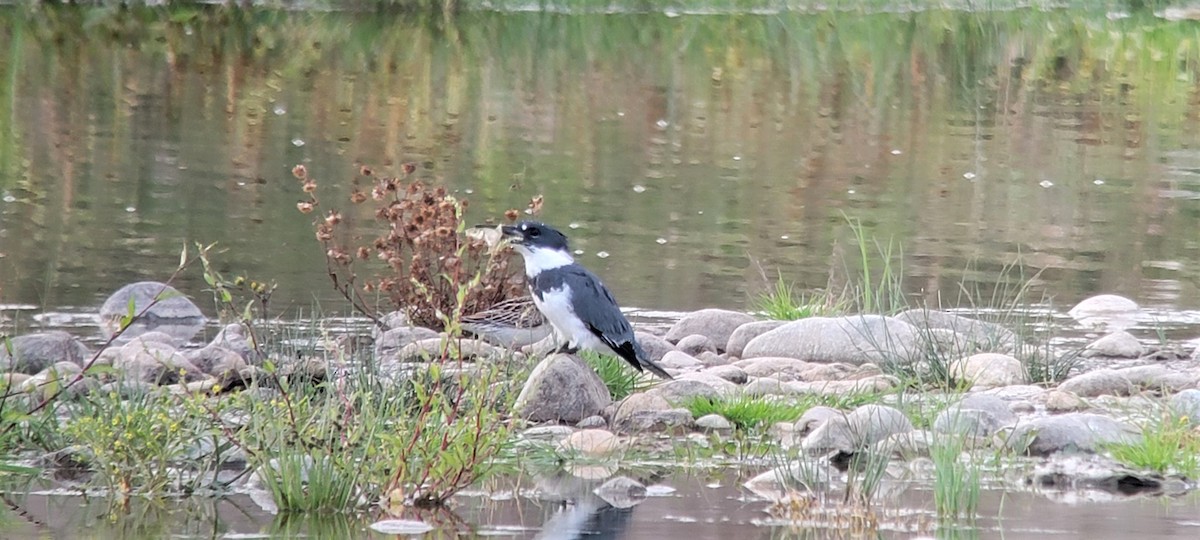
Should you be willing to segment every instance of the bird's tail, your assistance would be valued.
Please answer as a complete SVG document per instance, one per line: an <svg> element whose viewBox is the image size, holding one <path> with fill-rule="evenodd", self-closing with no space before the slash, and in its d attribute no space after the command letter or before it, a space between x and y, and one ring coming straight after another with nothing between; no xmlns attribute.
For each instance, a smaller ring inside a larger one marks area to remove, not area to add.
<svg viewBox="0 0 1200 540"><path fill-rule="evenodd" d="M634 350L639 364L644 368L660 378L667 380L673 380L673 377L655 362L649 359L647 354L641 346L635 340L634 345Z"/></svg>

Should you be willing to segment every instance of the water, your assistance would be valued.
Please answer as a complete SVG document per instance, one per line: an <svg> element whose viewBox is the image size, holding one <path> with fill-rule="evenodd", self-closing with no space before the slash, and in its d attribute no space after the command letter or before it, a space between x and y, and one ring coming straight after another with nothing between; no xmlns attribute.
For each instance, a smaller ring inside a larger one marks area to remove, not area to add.
<svg viewBox="0 0 1200 540"><path fill-rule="evenodd" d="M1103 11L1048 11L782 14L698 16L468 13L453 19L362 13L180 11L167 22L148 12L61 9L37 15L0 9L0 101L0 300L47 310L94 309L109 292L134 279L167 279L184 245L218 243L220 269L280 283L273 308L286 317L315 308L339 309L307 217L294 209L302 195L289 170L304 162L320 182L326 209L341 207L360 162L394 175L405 161L418 163L418 178L446 184L471 200L471 218L483 220L545 194L544 219L569 229L581 260L606 278L623 304L665 310L744 306L778 275L804 289L842 286L861 266L848 219L861 222L868 238L901 257L907 293L954 305L965 289L989 297L993 286L1030 278L1061 307L1097 292L1122 293L1154 308L1191 309L1200 304L1192 270L1200 254L1194 235L1200 191L1196 82L1200 59L1196 25L1141 15L1119 19ZM178 281L208 309L198 268L189 268ZM371 231L370 215L350 214L358 230ZM1025 275L1001 270L1020 261Z"/></svg>

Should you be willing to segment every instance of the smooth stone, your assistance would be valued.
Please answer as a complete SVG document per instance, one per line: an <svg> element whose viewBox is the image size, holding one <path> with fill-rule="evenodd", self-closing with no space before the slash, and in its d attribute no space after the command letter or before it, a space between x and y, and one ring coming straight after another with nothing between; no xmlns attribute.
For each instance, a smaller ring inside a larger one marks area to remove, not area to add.
<svg viewBox="0 0 1200 540"><path fill-rule="evenodd" d="M854 316L834 318L814 317L793 321L756 337L747 344L743 352L743 358L774 357L788 357L810 362L852 364L895 362L907 363L919 356L918 335L916 329L907 323L892 318L875 315Z"/></svg>
<svg viewBox="0 0 1200 540"><path fill-rule="evenodd" d="M428 339L437 339L441 336L435 331L424 327L406 326L397 326L389 329L379 334L375 341L374 352L378 362L399 362L399 351L409 344Z"/></svg>
<svg viewBox="0 0 1200 540"><path fill-rule="evenodd" d="M0 371L35 374L59 362L64 361L82 365L91 359L92 353L81 343L65 331L47 331L9 338L7 345L0 341Z"/></svg>
<svg viewBox="0 0 1200 540"><path fill-rule="evenodd" d="M930 456L931 448L942 435L936 435L932 432L924 430L914 430L909 432L893 434L874 444L872 451L881 454L889 454L899 460L910 461L921 458L926 458ZM971 448L984 445L978 438L973 438L968 434L960 434L967 437L967 447ZM973 412L987 414L985 411L973 410Z"/></svg>
<svg viewBox="0 0 1200 540"><path fill-rule="evenodd" d="M129 338L148 331L157 330L171 335L181 342L186 342L203 328L206 318L198 307L188 298L172 286L160 282L144 281L125 285L108 297L99 309L100 326L105 338L110 338L121 329L121 320L130 315L130 304L132 300L132 315L141 315L126 328L117 342L122 343Z"/></svg>
<svg viewBox="0 0 1200 540"><path fill-rule="evenodd" d="M1006 424L989 411L977 409L961 408L956 407L945 410L938 414L933 425L933 430L939 433L954 434L969 437L984 437L991 436ZM1012 413L1005 408L1005 412Z"/></svg>
<svg viewBox="0 0 1200 540"><path fill-rule="evenodd" d="M970 318L943 311L915 308L896 314L895 318L924 331L937 330L947 331L930 333L937 344L950 346L940 350L947 354L968 355L978 352L1008 352L1014 349L1019 339L1015 333L997 324Z"/></svg>
<svg viewBox="0 0 1200 540"><path fill-rule="evenodd" d="M82 367L72 362L59 362L24 380L18 388L21 392L38 395L42 398L48 398L63 391L63 385L72 380L82 372Z"/></svg>
<svg viewBox="0 0 1200 540"><path fill-rule="evenodd" d="M1171 398L1170 405L1176 413L1187 418L1193 427L1200 425L1200 390L1196 389L1189 389L1180 392Z"/></svg>
<svg viewBox="0 0 1200 540"><path fill-rule="evenodd" d="M640 411L625 416L614 424L616 431L626 433L661 432L672 432L676 433L688 431L694 428L694 418L689 410L679 408L662 411Z"/></svg>
<svg viewBox="0 0 1200 540"><path fill-rule="evenodd" d="M703 416L695 420L695 424L698 429L709 431L716 431L720 432L731 431L734 429L734 425L729 420L722 416L714 413Z"/></svg>
<svg viewBox="0 0 1200 540"><path fill-rule="evenodd" d="M741 393L747 396L758 397L777 395L791 395L798 392L787 386L783 382L773 378L767 377L753 378L745 385L741 387Z"/></svg>
<svg viewBox="0 0 1200 540"><path fill-rule="evenodd" d="M671 409L673 405L661 395L651 392L642 392L629 395L618 404L611 423L615 428L626 423L633 415L646 412L659 412ZM622 431L618 428L617 431Z"/></svg>
<svg viewBox="0 0 1200 540"><path fill-rule="evenodd" d="M708 351L704 351L695 357L706 367L729 365L730 363L728 356Z"/></svg>
<svg viewBox="0 0 1200 540"><path fill-rule="evenodd" d="M639 482L624 476L619 476L610 479L592 492L614 508L619 509L631 508L646 499L647 493L647 488Z"/></svg>
<svg viewBox="0 0 1200 540"><path fill-rule="evenodd" d="M1023 384L1019 384L989 389L982 392L984 394L991 395L1007 401L1028 401L1037 400L1047 392L1047 390L1039 386Z"/></svg>
<svg viewBox="0 0 1200 540"><path fill-rule="evenodd" d="M263 356L255 345L245 324L233 323L225 326L208 345L233 351L242 357L246 362L258 365Z"/></svg>
<svg viewBox="0 0 1200 540"><path fill-rule="evenodd" d="M607 428L607 422L603 416L599 415L594 415L583 419L575 426L581 429L603 429Z"/></svg>
<svg viewBox="0 0 1200 540"><path fill-rule="evenodd" d="M775 329L788 323L788 321L767 320L769 321L755 321L746 323L739 326L731 335L725 346L725 350L729 355L739 358L743 357L744 348L751 340L765 333Z"/></svg>
<svg viewBox="0 0 1200 540"><path fill-rule="evenodd" d="M570 434L560 441L558 447L560 451L569 452L591 457L602 457L611 455L621 448L621 442L615 434L603 429L584 429Z"/></svg>
<svg viewBox="0 0 1200 540"><path fill-rule="evenodd" d="M557 425L545 425L532 427L521 432L521 439L548 442L558 442L566 438L577 431L569 426Z"/></svg>
<svg viewBox="0 0 1200 540"><path fill-rule="evenodd" d="M1077 320L1093 317L1136 312L1140 310L1138 304L1132 300L1121 296L1109 294L1102 294L1085 299L1068 311L1068 315Z"/></svg>
<svg viewBox="0 0 1200 540"><path fill-rule="evenodd" d="M587 417L599 414L612 400L608 389L596 373L581 359L573 355L555 354L543 360L532 370L513 407L519 416L534 422L558 422L577 423Z"/></svg>
<svg viewBox="0 0 1200 540"><path fill-rule="evenodd" d="M698 373L718 377L731 383L736 384L745 384L748 380L748 374L742 369L734 365L723 365L719 366L715 366L703 369Z"/></svg>
<svg viewBox="0 0 1200 540"><path fill-rule="evenodd" d="M704 382L690 379L677 379L657 385L647 392L661 396L669 403L673 405L683 405L692 400L699 398L714 400L721 398L719 391Z"/></svg>
<svg viewBox="0 0 1200 540"><path fill-rule="evenodd" d="M717 353L717 348L710 338L704 335L694 334L683 338L676 343L677 350L692 356L697 356L705 352Z"/></svg>
<svg viewBox="0 0 1200 540"><path fill-rule="evenodd" d="M189 361L173 347L164 343L134 339L115 350L111 363L120 377L162 385L194 381L204 379L207 375Z"/></svg>
<svg viewBox="0 0 1200 540"><path fill-rule="evenodd" d="M854 372L854 368L846 364L838 363L826 364L802 361L794 358L780 357L760 357L740 360L732 365L739 367L750 377L769 377L785 382L794 381L838 380L847 378Z"/></svg>
<svg viewBox="0 0 1200 540"><path fill-rule="evenodd" d="M1044 397L1044 405L1047 411L1053 413L1059 413L1079 411L1085 409L1086 405L1079 396L1072 392L1059 389L1055 389L1047 392Z"/></svg>
<svg viewBox="0 0 1200 540"><path fill-rule="evenodd" d="M780 466L759 474L742 484L749 491L762 498L774 501L781 500L795 491L796 486L800 486L810 493L820 493L829 486L832 477L831 468L826 459L800 459Z"/></svg>
<svg viewBox="0 0 1200 540"><path fill-rule="evenodd" d="M646 354L651 361L658 362L670 351L677 350L674 345L661 337L647 332L639 331L635 331L635 338Z"/></svg>
<svg viewBox="0 0 1200 540"><path fill-rule="evenodd" d="M853 394L885 392L897 388L900 384L899 379L886 375L880 375L861 379L826 381L793 381L784 383L784 387L790 390L789 394L812 394L828 396L836 396Z"/></svg>
<svg viewBox="0 0 1200 540"><path fill-rule="evenodd" d="M973 409L986 411L992 414L999 420L1006 423L1017 420L1016 414L1012 411L1010 402L991 394L983 393L970 393L965 395L958 401L950 406L962 409Z"/></svg>
<svg viewBox="0 0 1200 540"><path fill-rule="evenodd" d="M5 373L0 376L0 389L7 391L10 389L20 389L23 383L33 377L33 375L22 373Z"/></svg>
<svg viewBox="0 0 1200 540"><path fill-rule="evenodd" d="M736 395L741 387L739 385L707 372L688 372L677 376L675 380L688 380L701 382L715 389L720 397L730 397Z"/></svg>
<svg viewBox="0 0 1200 540"><path fill-rule="evenodd" d="M1103 368L1084 373L1070 378L1060 384L1058 390L1069 391L1083 398L1095 397L1103 395L1127 396L1132 394L1137 390L1129 380L1114 369Z"/></svg>
<svg viewBox="0 0 1200 540"><path fill-rule="evenodd" d="M1002 437L1003 442L1009 449L1035 456L1046 456L1059 452L1072 452L1095 453L1105 444L1124 442L1133 442L1139 435L1136 429L1109 417L1090 413L1068 413L1060 415L1036 418L1016 425L1011 432Z"/></svg>
<svg viewBox="0 0 1200 540"><path fill-rule="evenodd" d="M753 317L745 313L719 309L703 309L685 315L673 325L664 337L668 342L677 343L685 337L695 334L706 336L715 344L724 347L732 334L739 326L754 321Z"/></svg>
<svg viewBox="0 0 1200 540"><path fill-rule="evenodd" d="M184 353L185 358L200 370L217 377L223 377L232 372L238 372L243 369L249 367L243 356L232 350L216 345L209 345L203 348Z"/></svg>
<svg viewBox="0 0 1200 540"><path fill-rule="evenodd" d="M1196 388L1200 379L1200 375L1193 371L1186 372L1175 370L1159 364L1152 364L1116 369L1117 373L1123 376L1139 389L1151 391L1162 394L1173 394L1187 389Z"/></svg>
<svg viewBox="0 0 1200 540"><path fill-rule="evenodd" d="M405 312L401 311L392 311L379 318L378 324L373 327L372 336L377 342L381 339L383 334L390 330L403 327L412 327L412 322Z"/></svg>
<svg viewBox="0 0 1200 540"><path fill-rule="evenodd" d="M1096 455L1056 455L1050 459L1036 464L1029 478L1029 483L1039 489L1079 491L1102 491L1125 497L1138 494L1162 494L1173 489L1169 486L1175 479L1126 467L1107 457Z"/></svg>
<svg viewBox="0 0 1200 540"><path fill-rule="evenodd" d="M396 354L394 358L381 359L381 362L425 362L439 358L444 354L448 354L451 359L461 358L466 361L472 361L484 359L494 360L508 358L520 358L519 353L479 340L466 338L447 340L440 337L419 340L404 346Z"/></svg>
<svg viewBox="0 0 1200 540"><path fill-rule="evenodd" d="M152 383L138 380L123 380L110 381L101 385L95 390L96 394L105 396L114 395L122 399L131 399L144 396L156 390L158 386Z"/></svg>
<svg viewBox="0 0 1200 540"><path fill-rule="evenodd" d="M699 370L705 365L700 361L692 356L680 350L673 350L667 352L658 363L663 368L678 370Z"/></svg>
<svg viewBox="0 0 1200 540"><path fill-rule="evenodd" d="M372 530L385 535L394 536L414 536L423 535L433 530L434 526L419 520L395 519L385 519L371 523L368 527Z"/></svg>
<svg viewBox="0 0 1200 540"><path fill-rule="evenodd" d="M843 416L831 417L801 440L801 448L810 453L837 451L847 453L855 453L893 434L913 431L913 425L902 412L892 407L871 404L861 406Z"/></svg>
<svg viewBox="0 0 1200 540"><path fill-rule="evenodd" d="M805 411L801 418L795 422L794 427L795 434L802 437L807 435L834 417L841 417L847 414L840 410L825 406L814 406Z"/></svg>
<svg viewBox="0 0 1200 540"><path fill-rule="evenodd" d="M986 389L1022 384L1026 382L1024 368L1019 360L1008 355L996 353L980 353L951 362L950 374L957 379L972 382L973 388Z"/></svg>
<svg viewBox="0 0 1200 540"><path fill-rule="evenodd" d="M1142 344L1131 334L1122 330L1118 330L1102 337L1086 346L1082 354L1085 357L1135 358L1141 357L1145 350Z"/></svg>

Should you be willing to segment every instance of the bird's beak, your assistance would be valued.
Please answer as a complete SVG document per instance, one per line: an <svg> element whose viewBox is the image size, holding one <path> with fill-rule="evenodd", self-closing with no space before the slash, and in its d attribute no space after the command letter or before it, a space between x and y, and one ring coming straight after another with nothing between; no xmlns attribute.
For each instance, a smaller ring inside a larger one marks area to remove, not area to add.
<svg viewBox="0 0 1200 540"><path fill-rule="evenodd" d="M500 230L504 239L514 243L522 243L524 239L524 236L520 230L516 227L504 225L500 227Z"/></svg>

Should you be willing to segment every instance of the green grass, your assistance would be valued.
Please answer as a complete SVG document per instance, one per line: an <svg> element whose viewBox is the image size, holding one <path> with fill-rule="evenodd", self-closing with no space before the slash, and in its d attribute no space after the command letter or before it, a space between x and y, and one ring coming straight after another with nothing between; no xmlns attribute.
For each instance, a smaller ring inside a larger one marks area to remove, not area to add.
<svg viewBox="0 0 1200 540"><path fill-rule="evenodd" d="M768 290L758 295L753 302L754 308L768 319L773 320L789 321L830 314L836 310L803 295L798 295L794 292L794 288L779 276L772 287Z"/></svg>
<svg viewBox="0 0 1200 540"><path fill-rule="evenodd" d="M738 396L738 397L715 400L703 397L692 398L684 403L684 407L690 410L695 418L711 414L718 414L730 421L737 429L748 430L768 427L778 422L793 421L798 420L802 414L812 406L812 400L799 401L787 400L764 397Z"/></svg>
<svg viewBox="0 0 1200 540"><path fill-rule="evenodd" d="M1193 430L1188 419L1164 410L1154 417L1140 423L1143 435L1132 442L1108 444L1104 447L1114 459L1128 466L1163 474L1174 473L1195 479L1200 472L1200 434Z"/></svg>
<svg viewBox="0 0 1200 540"><path fill-rule="evenodd" d="M591 351L581 351L580 355L599 376L609 390L613 400L620 400L649 386L651 382L621 358L609 355L601 355Z"/></svg>
<svg viewBox="0 0 1200 540"><path fill-rule="evenodd" d="M930 448L930 456L934 464L934 501L939 520L952 521L965 518L973 521L978 509L980 492L980 467L972 458L964 462L965 438L948 436L935 437Z"/></svg>

